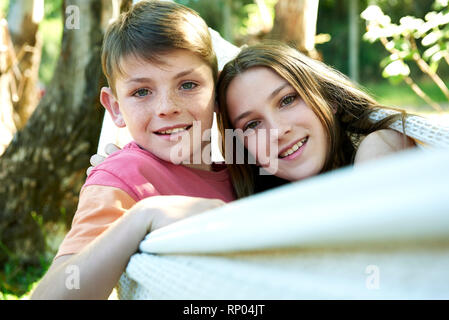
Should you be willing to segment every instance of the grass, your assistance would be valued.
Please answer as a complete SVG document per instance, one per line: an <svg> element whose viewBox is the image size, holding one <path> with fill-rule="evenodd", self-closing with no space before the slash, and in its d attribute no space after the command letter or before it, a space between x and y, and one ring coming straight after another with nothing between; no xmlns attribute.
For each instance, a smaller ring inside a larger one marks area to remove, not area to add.
<svg viewBox="0 0 449 320"><path fill-rule="evenodd" d="M8 261L0 272L0 300L16 300L29 299L32 291L51 264L51 260L42 257L39 266L18 267L14 261Z"/></svg>
<svg viewBox="0 0 449 320"><path fill-rule="evenodd" d="M28 299L39 281L44 275L50 266L59 246L68 230L63 223L49 223L45 224L40 224L41 231L45 236L45 252L39 256L39 264L25 266L19 262L13 253L8 252L6 248L0 243L0 250L6 251L9 259L0 270L0 300L13 300Z"/></svg>
<svg viewBox="0 0 449 320"><path fill-rule="evenodd" d="M376 98L380 103L388 106L404 108L411 111L415 111L425 113L432 113L436 112L433 108L427 105L425 101L415 94L411 88L406 83L401 83L397 85L390 84L387 80L380 82L376 82L364 83L363 85L368 92ZM418 84L424 92L436 102L443 106L446 112L449 112L449 102L439 88L434 83L429 80L422 80L418 82ZM449 81L445 83L449 88Z"/></svg>

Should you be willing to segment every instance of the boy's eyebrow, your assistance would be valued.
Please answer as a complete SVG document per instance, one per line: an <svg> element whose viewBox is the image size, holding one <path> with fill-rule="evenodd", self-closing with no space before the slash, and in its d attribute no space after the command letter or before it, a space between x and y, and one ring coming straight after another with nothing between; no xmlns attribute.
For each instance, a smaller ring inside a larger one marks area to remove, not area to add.
<svg viewBox="0 0 449 320"><path fill-rule="evenodd" d="M180 78L193 72L195 70L192 68L187 70L186 70L179 73L175 75L174 79Z"/></svg>
<svg viewBox="0 0 449 320"><path fill-rule="evenodd" d="M132 78L126 81L126 83L136 82L140 83L147 82L151 81L151 79L146 77L142 77L138 78Z"/></svg>
<svg viewBox="0 0 449 320"><path fill-rule="evenodd" d="M141 77L137 78L132 78L126 81L126 83L136 82L140 83L147 82L151 81L151 79L146 77ZM174 79L180 78L193 72L195 70L192 68L187 70L186 70L179 73L174 76Z"/></svg>

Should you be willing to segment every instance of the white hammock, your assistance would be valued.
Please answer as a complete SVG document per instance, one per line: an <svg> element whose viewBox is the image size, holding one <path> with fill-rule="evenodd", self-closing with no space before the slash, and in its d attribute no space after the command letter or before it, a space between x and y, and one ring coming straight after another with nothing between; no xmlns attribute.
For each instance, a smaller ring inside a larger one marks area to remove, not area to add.
<svg viewBox="0 0 449 320"><path fill-rule="evenodd" d="M153 232L140 245L140 253L133 255L116 288L120 299L449 299L449 127L443 127L421 117L409 117L405 124L405 133L425 146L434 147L423 150L415 149L353 168L344 168L231 203L218 209L189 218ZM113 142L121 146L131 139L126 129L117 129L106 114L98 149L101 154L106 143ZM211 30L220 68L238 52L238 48L224 41L215 31ZM380 111L372 115L373 122L382 119L392 111ZM402 125L399 120L390 127L402 132Z"/></svg>
<svg viewBox="0 0 449 320"><path fill-rule="evenodd" d="M140 253L133 255L118 285L118 296L122 299L449 299L449 184L449 127L438 127L422 117L410 117L406 122L405 128L408 135L433 148L411 150L353 168L344 168L231 203L225 206L152 232L140 245ZM402 130L400 121L393 124L392 128ZM383 118L389 111L384 114L380 112L375 117Z"/></svg>
<svg viewBox="0 0 449 320"><path fill-rule="evenodd" d="M195 216L150 233L139 247L142 253L133 255L118 285L118 296L125 299L449 299L449 187L449 150L429 151L412 150L357 167L338 170L234 202L206 213Z"/></svg>

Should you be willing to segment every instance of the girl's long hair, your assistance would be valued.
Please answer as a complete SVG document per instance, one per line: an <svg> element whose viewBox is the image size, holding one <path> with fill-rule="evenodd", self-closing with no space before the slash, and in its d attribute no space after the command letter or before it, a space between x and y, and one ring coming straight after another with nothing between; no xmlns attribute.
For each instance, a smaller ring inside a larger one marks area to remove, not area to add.
<svg viewBox="0 0 449 320"><path fill-rule="evenodd" d="M401 110L386 107L381 105L351 82L345 75L319 61L311 59L295 49L284 44L271 42L254 45L244 48L235 59L225 65L219 77L217 85L217 94L219 109L217 117L217 123L221 135L225 138L225 129L233 129L228 115L226 94L229 85L234 78L246 70L256 67L265 67L272 70L289 82L303 100L315 113L320 120L327 134L329 141L329 146L323 172L353 163L355 153L361 138L374 131L387 128L398 119L404 120L405 112ZM283 183L281 179L270 177L268 185L262 185L266 179L256 176L254 167L247 165L238 165L228 164L229 170L238 197L243 197L251 194ZM379 109L392 109L400 112L373 123L369 118L370 114ZM226 140L223 142L223 150L226 154Z"/></svg>

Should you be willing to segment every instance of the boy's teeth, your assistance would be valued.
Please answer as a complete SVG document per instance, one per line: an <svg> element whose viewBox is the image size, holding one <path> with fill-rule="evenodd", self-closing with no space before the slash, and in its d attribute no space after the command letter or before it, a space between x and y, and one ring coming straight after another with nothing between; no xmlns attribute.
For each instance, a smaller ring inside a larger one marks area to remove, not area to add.
<svg viewBox="0 0 449 320"><path fill-rule="evenodd" d="M281 154L280 153L280 158L282 158L286 157L290 155L296 151L307 141L307 137L297 143L287 150Z"/></svg>
<svg viewBox="0 0 449 320"><path fill-rule="evenodd" d="M187 127L188 129L188 126L185 127L172 129L164 131L160 131L157 133L164 134L171 134L186 130Z"/></svg>

